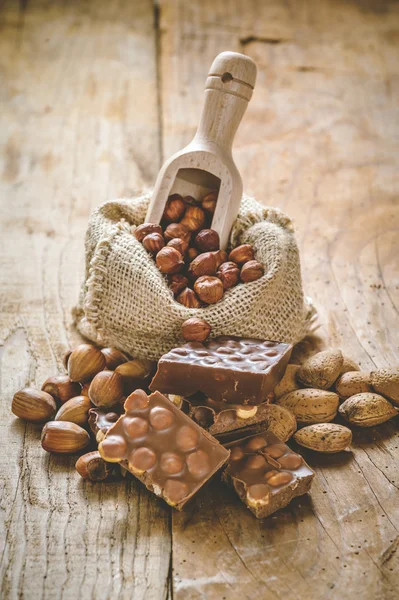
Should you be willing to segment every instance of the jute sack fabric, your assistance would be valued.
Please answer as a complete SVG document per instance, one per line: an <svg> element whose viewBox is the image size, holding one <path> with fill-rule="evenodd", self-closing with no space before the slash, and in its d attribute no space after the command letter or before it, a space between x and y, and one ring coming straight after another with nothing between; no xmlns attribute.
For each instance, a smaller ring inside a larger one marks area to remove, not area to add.
<svg viewBox="0 0 399 600"><path fill-rule="evenodd" d="M290 219L279 210L262 206L253 199L243 195L240 212L231 232L231 247L247 242L253 245L256 258L265 266L265 275L257 281L239 285L229 290L217 304L198 309L189 309L176 302L164 276L158 270L154 261L133 235L134 228L144 221L151 194L149 191L133 199L121 199L108 202L97 208L91 216L86 237L86 280L82 290L79 304L74 311L75 321L80 332L86 337L102 346L114 346L134 356L157 360L162 355L183 342L181 335L181 325L188 317L202 317L212 326L212 336L229 335L276 340L296 343L308 333L314 316L314 311L309 301L303 297L299 255Z"/></svg>

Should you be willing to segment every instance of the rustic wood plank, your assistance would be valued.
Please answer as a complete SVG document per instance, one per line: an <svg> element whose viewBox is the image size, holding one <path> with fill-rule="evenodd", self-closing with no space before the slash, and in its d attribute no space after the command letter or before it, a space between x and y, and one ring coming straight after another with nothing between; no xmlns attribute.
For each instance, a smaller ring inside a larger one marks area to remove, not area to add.
<svg viewBox="0 0 399 600"><path fill-rule="evenodd" d="M305 289L319 308L321 327L318 338L303 345L305 350L321 343L336 344L367 368L399 362L398 311L398 188L396 143L398 134L397 104L397 56L399 16L395 5L376 1L343 3L330 0L282 3L275 0L266 2L206 1L185 3L177 0L160 3L163 147L167 157L190 141L196 129L208 65L217 53L227 49L248 53L258 64L259 74L255 92L236 139L234 155L243 177L245 189L264 203L280 207L294 219L301 251ZM309 498L300 499L265 522L257 522L230 493L215 483L209 495L182 515L173 514L174 598L340 598L392 598L396 596L399 528L397 460L398 437L397 422L356 434L353 451L331 458L305 454L318 473Z"/></svg>
<svg viewBox="0 0 399 600"><path fill-rule="evenodd" d="M138 0L134 3L98 1L53 3L37 0L28 3L2 2L0 10L0 194L1 198L0 271L0 344L2 402L0 407L1 523L0 545L1 559L1 598L164 598L167 594L170 553L169 511L131 479L125 483L95 486L81 482L74 469L75 458L54 458L41 451L39 429L10 417L10 401L15 390L29 383L39 387L49 373L59 371L64 350L79 339L71 327L70 309L76 302L83 277L83 242L88 216L95 205L113 197L131 194L133 189L152 183L159 166L159 152L154 21L152 1Z"/></svg>

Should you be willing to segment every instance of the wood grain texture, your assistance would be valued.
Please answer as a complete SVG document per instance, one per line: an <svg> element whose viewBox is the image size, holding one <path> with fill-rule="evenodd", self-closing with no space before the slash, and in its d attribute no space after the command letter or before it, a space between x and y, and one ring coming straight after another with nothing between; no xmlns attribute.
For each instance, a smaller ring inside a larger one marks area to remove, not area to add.
<svg viewBox="0 0 399 600"><path fill-rule="evenodd" d="M161 60L164 152L167 156L185 145L193 135L199 117L204 66L218 53L226 49L247 53L259 66L255 92L236 137L233 154L244 181L244 189L262 202L284 209L295 222L302 260L305 289L319 308L321 327L317 337L302 344L302 354L325 343L339 346L366 369L399 362L398 312L399 302L399 277L397 139L399 133L397 103L398 88L397 65L399 13L394 3L318 1L300 2L218 2L207 0L200 2L161 2ZM394 598L397 594L399 526L397 461L398 453L397 422L356 434L352 452L333 457L319 457L309 451L305 456L318 473L309 498L299 499L264 523L256 522L230 493L218 488L212 500L184 515L173 515L174 598L354 598Z"/></svg>
<svg viewBox="0 0 399 600"><path fill-rule="evenodd" d="M78 340L69 318L83 277L83 238L91 208L107 199L127 194L154 181L161 161L190 142L197 128L207 68L217 53L227 49L246 53L258 63L258 78L254 95L236 137L234 155L246 189L262 202L284 209L295 221L301 253L305 288L320 311L321 331L295 351L296 358L328 342L340 346L347 354L359 360L363 368L399 363L398 181L397 177L399 11L396 2L325 0L312 1L244 0L161 1L158 9L148 0L103 0L62 3L4 1L0 8L0 370L1 381L0 458L0 597L5 598L117 598L232 599L253 598L390 600L397 597L399 565L398 422L355 433L352 452L322 457L299 449L318 473L310 493L267 520L257 521L233 493L215 481L185 513L173 513L131 479L123 483L93 485L81 482L73 470L74 459L50 457L39 446L39 429L9 417L12 392L28 383L39 385L50 373L60 371L63 351Z"/></svg>

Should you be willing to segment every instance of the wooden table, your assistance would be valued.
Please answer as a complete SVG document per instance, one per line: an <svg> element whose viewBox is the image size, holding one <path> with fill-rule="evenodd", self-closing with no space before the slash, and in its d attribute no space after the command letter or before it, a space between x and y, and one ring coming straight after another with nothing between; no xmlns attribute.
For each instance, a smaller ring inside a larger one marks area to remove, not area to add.
<svg viewBox="0 0 399 600"><path fill-rule="evenodd" d="M87 0L64 2L2 0L0 11L0 125L1 261L0 266L1 338L1 598L46 599L266 599L397 599L399 564L398 434L394 422L356 433L352 451L333 456L305 455L318 473L310 494L262 522L255 519L233 494L216 483L185 513L173 512L132 479L116 484L86 484L75 474L74 457L56 458L41 450L39 429L10 416L12 392L28 383L39 386L49 374L61 371L63 352L80 339L72 327L70 312L77 299L83 276L83 239L90 211L108 198L131 195L139 188L152 184L163 160L190 140L197 125L206 71L216 53L228 49L247 53L258 63L257 87L236 139L235 154L247 191L266 204L280 207L294 219L301 252L304 286L320 311L319 339L308 339L305 349L324 342L337 345L367 368L398 363L399 257L398 232L398 64L399 24L398 3L367 0L287 0L221 0L165 1L155 8L150 0Z"/></svg>

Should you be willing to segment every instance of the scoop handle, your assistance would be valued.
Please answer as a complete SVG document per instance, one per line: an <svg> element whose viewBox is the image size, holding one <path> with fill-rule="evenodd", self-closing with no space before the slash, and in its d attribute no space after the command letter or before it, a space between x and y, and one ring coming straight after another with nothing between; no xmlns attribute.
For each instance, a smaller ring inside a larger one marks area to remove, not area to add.
<svg viewBox="0 0 399 600"><path fill-rule="evenodd" d="M215 144L224 152L231 153L233 139L246 109L248 102L251 98L256 80L256 65L250 57L239 53L231 52L223 52L217 56L211 65L205 87L205 99L202 113L197 131L193 143L204 145Z"/></svg>

